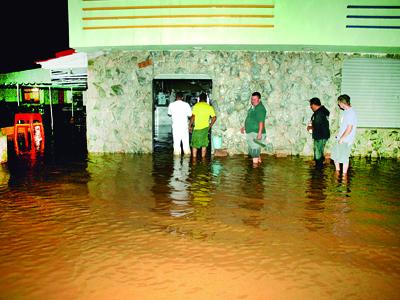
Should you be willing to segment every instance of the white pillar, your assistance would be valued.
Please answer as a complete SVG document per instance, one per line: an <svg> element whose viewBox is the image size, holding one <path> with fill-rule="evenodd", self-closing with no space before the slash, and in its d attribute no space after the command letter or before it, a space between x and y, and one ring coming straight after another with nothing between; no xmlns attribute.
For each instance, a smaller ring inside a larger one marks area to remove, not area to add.
<svg viewBox="0 0 400 300"><path fill-rule="evenodd" d="M19 107L19 85L17 82L17 104Z"/></svg>
<svg viewBox="0 0 400 300"><path fill-rule="evenodd" d="M71 86L71 96L72 110L72 119L74 116L74 110L73 95L73 89Z"/></svg>
<svg viewBox="0 0 400 300"><path fill-rule="evenodd" d="M52 103L51 88L50 86L49 89L49 95L50 107L51 123L51 129L53 135L53 118Z"/></svg>

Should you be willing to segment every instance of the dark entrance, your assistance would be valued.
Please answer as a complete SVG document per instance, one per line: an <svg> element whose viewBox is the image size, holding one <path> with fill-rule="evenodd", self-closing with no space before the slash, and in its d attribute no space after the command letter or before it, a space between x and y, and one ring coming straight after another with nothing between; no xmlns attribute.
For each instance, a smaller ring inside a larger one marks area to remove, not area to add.
<svg viewBox="0 0 400 300"><path fill-rule="evenodd" d="M171 119L168 115L168 105L174 101L177 92L182 92L184 95L184 99L192 108L197 102L198 96L203 92L210 96L212 92L212 79L154 79L153 82L153 152L173 153L173 149L172 124ZM211 153L211 144L210 142L207 153ZM212 100L210 98L210 104L212 104ZM191 134L188 138L191 139Z"/></svg>

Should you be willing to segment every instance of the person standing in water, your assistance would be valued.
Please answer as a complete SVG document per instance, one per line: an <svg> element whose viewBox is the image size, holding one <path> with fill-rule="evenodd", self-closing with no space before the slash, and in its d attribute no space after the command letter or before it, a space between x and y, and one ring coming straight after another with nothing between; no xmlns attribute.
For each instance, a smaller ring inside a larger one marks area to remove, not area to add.
<svg viewBox="0 0 400 300"><path fill-rule="evenodd" d="M210 130L214 124L216 120L216 116L215 111L213 107L207 103L207 96L205 93L201 93L199 97L199 102L194 105L192 111L192 115L189 124L189 129L192 133L191 145L192 147L192 157L195 158L197 157L197 149L201 149L201 157L205 159L207 147L209 143L208 134Z"/></svg>
<svg viewBox="0 0 400 300"><path fill-rule="evenodd" d="M183 151L185 155L190 155L189 139L188 122L188 118L192 116L192 112L189 104L183 101L183 93L179 92L176 95L176 100L168 105L168 113L172 118L172 127L173 141L174 155L180 156L182 151L181 146L181 141L182 143Z"/></svg>
<svg viewBox="0 0 400 300"><path fill-rule="evenodd" d="M307 126L307 130L312 132L313 144L314 159L317 167L322 167L325 158L324 155L324 151L327 140L330 138L330 134L329 123L328 118L330 114L329 110L324 107L321 103L320 98L315 97L311 99L310 98L309 102L311 110L314 112L311 118L311 125Z"/></svg>
<svg viewBox="0 0 400 300"><path fill-rule="evenodd" d="M339 133L336 137L337 142L334 146L332 150L331 158L334 162L336 170L336 172L340 172L340 163L343 167L342 171L343 175L346 175L348 170L349 164L349 159L351 152L352 146L354 142L356 134L357 122L357 118L355 110L352 107L350 103L350 97L345 94L338 96L338 106L343 112L341 113Z"/></svg>
<svg viewBox="0 0 400 300"><path fill-rule="evenodd" d="M248 146L248 150L249 154L252 158L253 164L257 164L261 163L261 146L266 137L265 123L266 117L266 111L265 107L261 101L261 94L258 92L254 92L251 97L251 106L248 111L247 116L245 120L245 126L240 129L242 134L246 133L246 138Z"/></svg>

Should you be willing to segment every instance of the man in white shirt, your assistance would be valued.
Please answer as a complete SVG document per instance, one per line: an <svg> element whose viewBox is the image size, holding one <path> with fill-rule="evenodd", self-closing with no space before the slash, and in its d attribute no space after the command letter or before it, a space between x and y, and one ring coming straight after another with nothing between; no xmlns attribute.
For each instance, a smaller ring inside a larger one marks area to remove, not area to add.
<svg viewBox="0 0 400 300"><path fill-rule="evenodd" d="M336 171L339 172L340 170L340 164L343 164L343 175L346 175L348 170L349 164L349 157L351 153L351 149L355 139L357 124L357 117L355 112L350 103L350 97L345 94L338 97L338 105L343 112L341 115L340 126L338 135L336 137L337 143L333 146L331 157L335 164Z"/></svg>
<svg viewBox="0 0 400 300"><path fill-rule="evenodd" d="M172 118L172 127L173 139L174 155L181 155L181 143L182 141L183 150L185 155L190 155L189 137L188 122L188 118L192 116L192 112L189 104L183 101L183 95L180 91L176 95L176 101L170 103L168 109L168 113Z"/></svg>

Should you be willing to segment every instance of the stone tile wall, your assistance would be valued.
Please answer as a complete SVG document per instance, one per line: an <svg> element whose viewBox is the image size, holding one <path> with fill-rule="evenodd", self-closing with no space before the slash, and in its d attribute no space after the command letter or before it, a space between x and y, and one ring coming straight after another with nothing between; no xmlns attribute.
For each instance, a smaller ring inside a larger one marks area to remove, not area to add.
<svg viewBox="0 0 400 300"><path fill-rule="evenodd" d="M89 61L87 113L88 152L121 152L144 153L152 152L152 80L159 74L206 74L213 79L213 89L212 100L217 113L217 122L212 134L222 135L224 148L231 154L247 153L245 138L240 131L245 119L251 93L255 91L260 92L267 110L267 148L263 150L265 153L283 155L312 155L312 138L305 128L312 113L306 100L312 97L319 97L324 105L331 111L330 121L333 137L338 127L339 110L336 104L337 97L340 93L341 71L344 58L361 55L305 52L259 52L237 51L123 51L101 52L89 54ZM354 149L354 155L361 155L399 157L399 130L385 129L360 129ZM140 68L139 63L149 60L153 61L150 65ZM332 139L327 143L327 152L331 151Z"/></svg>

